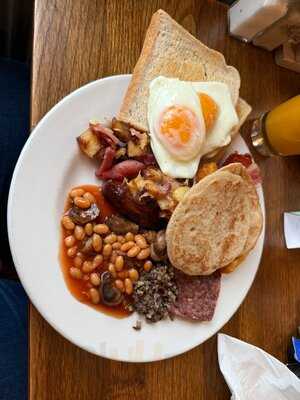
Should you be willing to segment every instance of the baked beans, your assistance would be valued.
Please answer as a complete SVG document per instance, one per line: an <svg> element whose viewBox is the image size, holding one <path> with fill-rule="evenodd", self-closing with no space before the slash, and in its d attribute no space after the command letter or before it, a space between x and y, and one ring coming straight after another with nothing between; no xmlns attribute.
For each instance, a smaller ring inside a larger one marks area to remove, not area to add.
<svg viewBox="0 0 300 400"><path fill-rule="evenodd" d="M88 199L81 197L75 197L73 201L74 201L74 204L78 207L82 209L86 209L90 207L91 205L90 201Z"/></svg>
<svg viewBox="0 0 300 400"><path fill-rule="evenodd" d="M103 257L100 253L99 255L96 255L93 260L93 266L96 268L100 266L103 262Z"/></svg>
<svg viewBox="0 0 300 400"><path fill-rule="evenodd" d="M134 239L134 234L130 232L128 232L127 234L126 232L125 239L127 241L133 241Z"/></svg>
<svg viewBox="0 0 300 400"><path fill-rule="evenodd" d="M81 257L77 255L76 256L73 261L75 267L80 268L82 265L83 261Z"/></svg>
<svg viewBox="0 0 300 400"><path fill-rule="evenodd" d="M140 251L137 255L137 259L139 260L143 260L149 257L150 255L150 248L148 247L149 248L145 248Z"/></svg>
<svg viewBox="0 0 300 400"><path fill-rule="evenodd" d="M117 275L116 270L114 264L110 263L108 267L108 271L109 271L113 278L116 278Z"/></svg>
<svg viewBox="0 0 300 400"><path fill-rule="evenodd" d="M72 247L74 246L76 241L74 236L73 235L69 235L71 236L67 236L64 240L64 244L65 242L66 247Z"/></svg>
<svg viewBox="0 0 300 400"><path fill-rule="evenodd" d="M115 268L117 272L118 270L118 272L122 270L124 266L124 260L123 256L120 255L116 257L115 264Z"/></svg>
<svg viewBox="0 0 300 400"><path fill-rule="evenodd" d="M82 267L82 271L85 273L87 273L91 272L96 268L91 261L84 261Z"/></svg>
<svg viewBox="0 0 300 400"><path fill-rule="evenodd" d="M120 235L117 236L117 241L122 244L126 242L124 241L126 241L124 236Z"/></svg>
<svg viewBox="0 0 300 400"><path fill-rule="evenodd" d="M82 226L76 225L74 232L74 235L77 240L83 240L83 239L85 236L85 231Z"/></svg>
<svg viewBox="0 0 300 400"><path fill-rule="evenodd" d="M132 241L129 241L123 244L122 245L120 249L122 252L126 252L134 246L136 244Z"/></svg>
<svg viewBox="0 0 300 400"><path fill-rule="evenodd" d="M127 270L122 270L122 271L117 273L118 278L122 279L123 281L124 279L129 277L129 274Z"/></svg>
<svg viewBox="0 0 300 400"><path fill-rule="evenodd" d="M104 238L104 243L107 243L112 244L116 242L117 240L117 235L113 233L110 234Z"/></svg>
<svg viewBox="0 0 300 400"><path fill-rule="evenodd" d="M85 233L89 236L91 236L93 233L93 225L90 223L88 223L86 224L84 230L85 228Z"/></svg>
<svg viewBox="0 0 300 400"><path fill-rule="evenodd" d="M75 257L77 250L77 246L73 246L73 247L68 248L67 253L68 257Z"/></svg>
<svg viewBox="0 0 300 400"><path fill-rule="evenodd" d="M146 272L149 272L152 268L153 265L151 261L149 260L148 260L144 263L143 267Z"/></svg>
<svg viewBox="0 0 300 400"><path fill-rule="evenodd" d="M79 197L84 195L85 192L84 189L80 188L75 189L71 190L70 195L71 198Z"/></svg>
<svg viewBox="0 0 300 400"><path fill-rule="evenodd" d="M124 282L125 290L125 292L129 295L131 295L133 291L133 285L132 281L128 278L126 278Z"/></svg>
<svg viewBox="0 0 300 400"><path fill-rule="evenodd" d="M123 281L119 279L116 279L115 282L116 289L117 288L122 292L126 291L125 290L125 287Z"/></svg>
<svg viewBox="0 0 300 400"><path fill-rule="evenodd" d="M94 203L96 202L95 198L90 192L86 192L85 194L84 192L83 198L89 200L90 204Z"/></svg>
<svg viewBox="0 0 300 400"><path fill-rule="evenodd" d="M91 288L89 291L90 298L93 304L98 304L100 301L100 295L98 290L94 288Z"/></svg>
<svg viewBox="0 0 300 400"><path fill-rule="evenodd" d="M112 248L111 244L108 243L104 245L103 250L102 252L104 257L108 258L111 254L112 252Z"/></svg>
<svg viewBox="0 0 300 400"><path fill-rule="evenodd" d="M102 248L102 240L101 236L95 233L94 233L92 237L92 243L93 247L96 252L100 252Z"/></svg>
<svg viewBox="0 0 300 400"><path fill-rule="evenodd" d="M95 286L99 286L101 281L101 280L98 274L94 272L95 273L91 273L90 278L90 282Z"/></svg>
<svg viewBox="0 0 300 400"><path fill-rule="evenodd" d="M130 268L128 272L129 278L133 281L137 281L139 277L139 273L138 272L135 268L131 268L131 270Z"/></svg>
<svg viewBox="0 0 300 400"><path fill-rule="evenodd" d="M100 235L107 234L109 231L109 227L105 224L99 224L95 225L93 229L95 233L96 233Z"/></svg>
<svg viewBox="0 0 300 400"><path fill-rule="evenodd" d="M135 236L135 241L138 246L142 249L144 249L148 247L148 245L145 238L141 235L139 234Z"/></svg>
<svg viewBox="0 0 300 400"><path fill-rule="evenodd" d="M81 279L82 277L82 273L80 269L75 267L71 267L69 271L70 274L72 278L77 279Z"/></svg>
<svg viewBox="0 0 300 400"><path fill-rule="evenodd" d="M139 253L141 249L140 250L139 246L135 245L131 247L129 251L128 249L127 256L133 258L131 257L136 257Z"/></svg>
<svg viewBox="0 0 300 400"><path fill-rule="evenodd" d="M75 225L69 216L63 216L62 220L62 224L65 229L70 230L74 230L75 226Z"/></svg>

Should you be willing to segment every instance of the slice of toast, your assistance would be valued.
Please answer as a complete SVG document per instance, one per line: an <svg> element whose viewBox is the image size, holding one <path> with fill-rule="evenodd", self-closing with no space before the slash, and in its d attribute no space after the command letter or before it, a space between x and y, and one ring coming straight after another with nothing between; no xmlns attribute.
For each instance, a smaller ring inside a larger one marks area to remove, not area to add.
<svg viewBox="0 0 300 400"><path fill-rule="evenodd" d="M124 122L128 123L135 128L142 131L148 131L147 111L149 84L154 78L160 75L168 77L176 77L182 80L191 81L217 81L226 83L230 90L233 102L236 106L239 97L240 79L239 73L233 66L227 66L223 54L209 48L194 37L166 13L162 10L158 10L152 17L149 27L147 31L142 51L138 61L134 69L132 78L119 113L117 118Z"/></svg>

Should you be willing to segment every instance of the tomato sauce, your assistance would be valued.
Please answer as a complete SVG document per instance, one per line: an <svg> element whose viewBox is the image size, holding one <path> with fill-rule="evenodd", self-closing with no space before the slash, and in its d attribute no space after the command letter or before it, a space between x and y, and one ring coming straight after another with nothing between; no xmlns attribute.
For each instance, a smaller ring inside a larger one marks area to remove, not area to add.
<svg viewBox="0 0 300 400"><path fill-rule="evenodd" d="M63 227L61 227L61 239L59 255L60 263L66 284L72 295L79 301L95 309L104 313L118 318L122 318L127 316L131 313L123 307L122 303L120 306L110 307L100 303L96 305L92 304L88 296L88 291L92 286L88 280L79 279L75 279L70 276L69 270L73 265L73 259L67 256L67 248L64 243L64 238L73 232L68 231ZM100 210L100 216L94 221L97 223L103 223L106 217L115 213L114 209L108 203L104 198L101 192L101 188L95 185L82 185L75 188L81 188L93 194L96 199L97 205ZM68 196L64 211L66 212L71 206L71 202ZM104 262L100 272L107 270L108 263Z"/></svg>

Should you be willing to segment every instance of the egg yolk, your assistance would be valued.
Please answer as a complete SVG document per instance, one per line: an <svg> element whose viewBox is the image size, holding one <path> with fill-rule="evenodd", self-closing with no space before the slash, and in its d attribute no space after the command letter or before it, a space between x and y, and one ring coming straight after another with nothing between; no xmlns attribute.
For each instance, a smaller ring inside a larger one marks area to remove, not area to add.
<svg viewBox="0 0 300 400"><path fill-rule="evenodd" d="M214 100L208 95L205 93L198 93L198 95L200 102L204 119L206 130L208 133L214 124L217 117L218 111L218 107Z"/></svg>
<svg viewBox="0 0 300 400"><path fill-rule="evenodd" d="M169 140L178 146L183 145L189 142L191 137L195 131L197 126L196 117L193 111L185 107L181 106L171 106L164 112L161 118L160 125L160 130L161 134L165 136Z"/></svg>

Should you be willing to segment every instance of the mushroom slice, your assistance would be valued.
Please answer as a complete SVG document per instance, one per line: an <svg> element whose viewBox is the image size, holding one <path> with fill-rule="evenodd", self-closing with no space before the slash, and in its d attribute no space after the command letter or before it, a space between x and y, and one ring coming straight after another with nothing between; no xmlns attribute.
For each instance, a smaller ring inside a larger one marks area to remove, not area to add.
<svg viewBox="0 0 300 400"><path fill-rule="evenodd" d="M96 219L100 214L100 211L98 207L94 202L88 209L82 209L74 205L73 207L68 210L67 215L71 218L74 223L82 225L92 221Z"/></svg>
<svg viewBox="0 0 300 400"><path fill-rule="evenodd" d="M101 274L101 281L99 289L99 291L102 303L108 306L117 306L123 301L124 297L120 290L113 286L113 281L111 276L109 272L107 271Z"/></svg>
<svg viewBox="0 0 300 400"><path fill-rule="evenodd" d="M127 232L131 232L135 234L138 233L139 227L138 225L131 221L125 218L115 214L106 217L105 222L109 227L111 230L117 234L126 234Z"/></svg>
<svg viewBox="0 0 300 400"><path fill-rule="evenodd" d="M151 254L151 258L155 261L161 261L166 260L167 256L167 247L165 235L165 230L160 230L156 235L156 236L150 247Z"/></svg>

